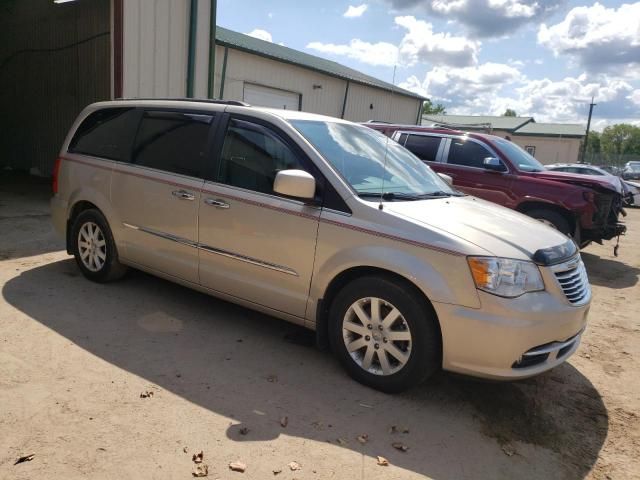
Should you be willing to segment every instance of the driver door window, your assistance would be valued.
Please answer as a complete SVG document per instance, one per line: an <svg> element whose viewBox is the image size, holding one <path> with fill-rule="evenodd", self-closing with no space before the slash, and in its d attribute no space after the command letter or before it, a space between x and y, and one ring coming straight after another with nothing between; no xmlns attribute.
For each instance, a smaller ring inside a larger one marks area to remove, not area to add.
<svg viewBox="0 0 640 480"><path fill-rule="evenodd" d="M484 168L484 159L493 156L485 147L473 141L456 138L452 139L448 157L448 163L456 165L478 168Z"/></svg>
<svg viewBox="0 0 640 480"><path fill-rule="evenodd" d="M306 170L297 157L275 132L259 124L231 118L224 142L217 178L218 182L262 193L273 194L273 186L276 174L281 170L294 169Z"/></svg>

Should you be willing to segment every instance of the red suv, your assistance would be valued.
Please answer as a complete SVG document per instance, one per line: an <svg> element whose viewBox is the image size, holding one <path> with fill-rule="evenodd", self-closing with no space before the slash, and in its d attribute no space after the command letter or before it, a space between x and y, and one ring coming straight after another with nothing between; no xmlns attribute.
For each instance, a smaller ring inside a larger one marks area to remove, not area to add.
<svg viewBox="0 0 640 480"><path fill-rule="evenodd" d="M466 193L506 206L551 225L573 238L582 248L593 241L600 243L623 234L627 227L618 221L619 214L625 214L622 205L622 196L611 184L599 178L545 170L542 164L517 145L506 139L488 134L462 132L438 126L431 127L409 126L369 122L367 126L385 134L404 146L429 165L434 171L451 176L455 186Z"/></svg>

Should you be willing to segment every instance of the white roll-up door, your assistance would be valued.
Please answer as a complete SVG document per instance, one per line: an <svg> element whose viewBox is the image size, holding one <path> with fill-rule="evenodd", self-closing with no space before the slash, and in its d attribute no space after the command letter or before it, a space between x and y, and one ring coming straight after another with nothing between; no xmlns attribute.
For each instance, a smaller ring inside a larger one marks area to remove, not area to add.
<svg viewBox="0 0 640 480"><path fill-rule="evenodd" d="M247 83L244 83L244 87L243 100L251 105L290 110L299 110L300 102L300 94L283 90Z"/></svg>

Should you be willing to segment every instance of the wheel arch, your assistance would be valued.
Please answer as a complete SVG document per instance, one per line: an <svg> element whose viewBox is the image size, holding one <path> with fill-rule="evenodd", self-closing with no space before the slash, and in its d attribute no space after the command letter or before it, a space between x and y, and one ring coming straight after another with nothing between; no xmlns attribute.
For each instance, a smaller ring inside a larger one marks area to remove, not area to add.
<svg viewBox="0 0 640 480"><path fill-rule="evenodd" d="M575 214L569 210L561 206L551 203L535 200L529 200L521 203L516 207L517 211L526 215L529 212L533 210L550 210L563 216L568 222L573 234L575 234L578 223Z"/></svg>
<svg viewBox="0 0 640 480"><path fill-rule="evenodd" d="M438 316L428 296L414 283L409 279L395 272L384 268L372 266L355 266L346 269L337 274L329 283L326 288L322 297L318 301L315 320L316 342L322 348L327 348L328 344L329 326L329 311L334 300L338 292L349 283L359 278L370 276L384 277L402 285L411 290L414 294L432 314L440 336L439 341L442 347L442 332Z"/></svg>

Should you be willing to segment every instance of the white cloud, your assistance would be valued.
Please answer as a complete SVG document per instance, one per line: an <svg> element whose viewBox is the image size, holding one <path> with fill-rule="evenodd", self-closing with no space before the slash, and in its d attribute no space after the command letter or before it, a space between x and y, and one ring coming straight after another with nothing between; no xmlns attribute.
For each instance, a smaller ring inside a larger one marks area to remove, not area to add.
<svg viewBox="0 0 640 480"><path fill-rule="evenodd" d="M520 71L509 65L489 62L479 65L459 68L444 66L437 66L427 73L424 81L420 82L418 78L414 76L409 78L406 82L400 84L401 87L423 94L435 101L462 106L474 106L476 101L484 94L492 94L507 84L520 81L523 77Z"/></svg>
<svg viewBox="0 0 640 480"><path fill-rule="evenodd" d="M246 34L248 35L255 38L266 41L271 42L273 42L272 35L268 31L261 29L254 29L254 30Z"/></svg>
<svg viewBox="0 0 640 480"><path fill-rule="evenodd" d="M448 22L454 20L463 25L474 35L480 37L500 37L528 23L538 22L556 11L567 0L387 0L395 8L399 10L416 9L423 9L429 14L434 14L446 18Z"/></svg>
<svg viewBox="0 0 640 480"><path fill-rule="evenodd" d="M421 63L430 63L434 65L447 65L461 67L477 64L477 55L481 42L472 41L460 36L454 36L447 33L434 33L432 24L419 20L412 16L395 17L395 24L407 30L398 47L388 42L369 43L358 39L353 39L347 44L327 44L320 42L311 42L306 47L323 53L345 56L372 65L392 66L398 64L405 66L411 66Z"/></svg>
<svg viewBox="0 0 640 480"><path fill-rule="evenodd" d="M640 89L635 89L625 80L604 75L590 76L584 73L576 77L567 77L561 80L551 80L547 78L531 80L510 65L486 63L473 67L459 68L437 67L428 72L422 82L414 76L401 83L401 87L414 91L445 105L449 113L501 115L507 108L512 108L520 115L530 115L540 122L585 123L588 112L588 105L595 96L594 120L603 125L618 122L631 122L640 118Z"/></svg>
<svg viewBox="0 0 640 480"><path fill-rule="evenodd" d="M615 67L619 70L621 66L631 67L635 64L640 66L640 1L632 4L623 4L618 9L605 7L598 2L589 7L577 7L571 10L562 21L554 25L549 26L542 24L538 32L538 42L553 51L555 55L567 54L576 58L580 64L591 71L603 71Z"/></svg>
<svg viewBox="0 0 640 480"><path fill-rule="evenodd" d="M348 8L343 15L344 17L349 18L353 18L362 16L368 8L368 4L362 4L358 6L349 5Z"/></svg>
<svg viewBox="0 0 640 480"><path fill-rule="evenodd" d="M305 47L323 53L344 56L370 65L379 66L392 66L397 63L398 55L398 49L395 45L385 42L379 42L374 44L357 39L353 39L347 44L326 44L319 42L311 42Z"/></svg>
<svg viewBox="0 0 640 480"><path fill-rule="evenodd" d="M480 46L479 42L472 41L462 36L454 36L448 33L434 33L432 24L415 18L411 16L401 16L395 18L395 23L408 30L400 44L400 59L403 64L409 66L425 62L437 65L448 65L460 67L477 64L477 54Z"/></svg>

